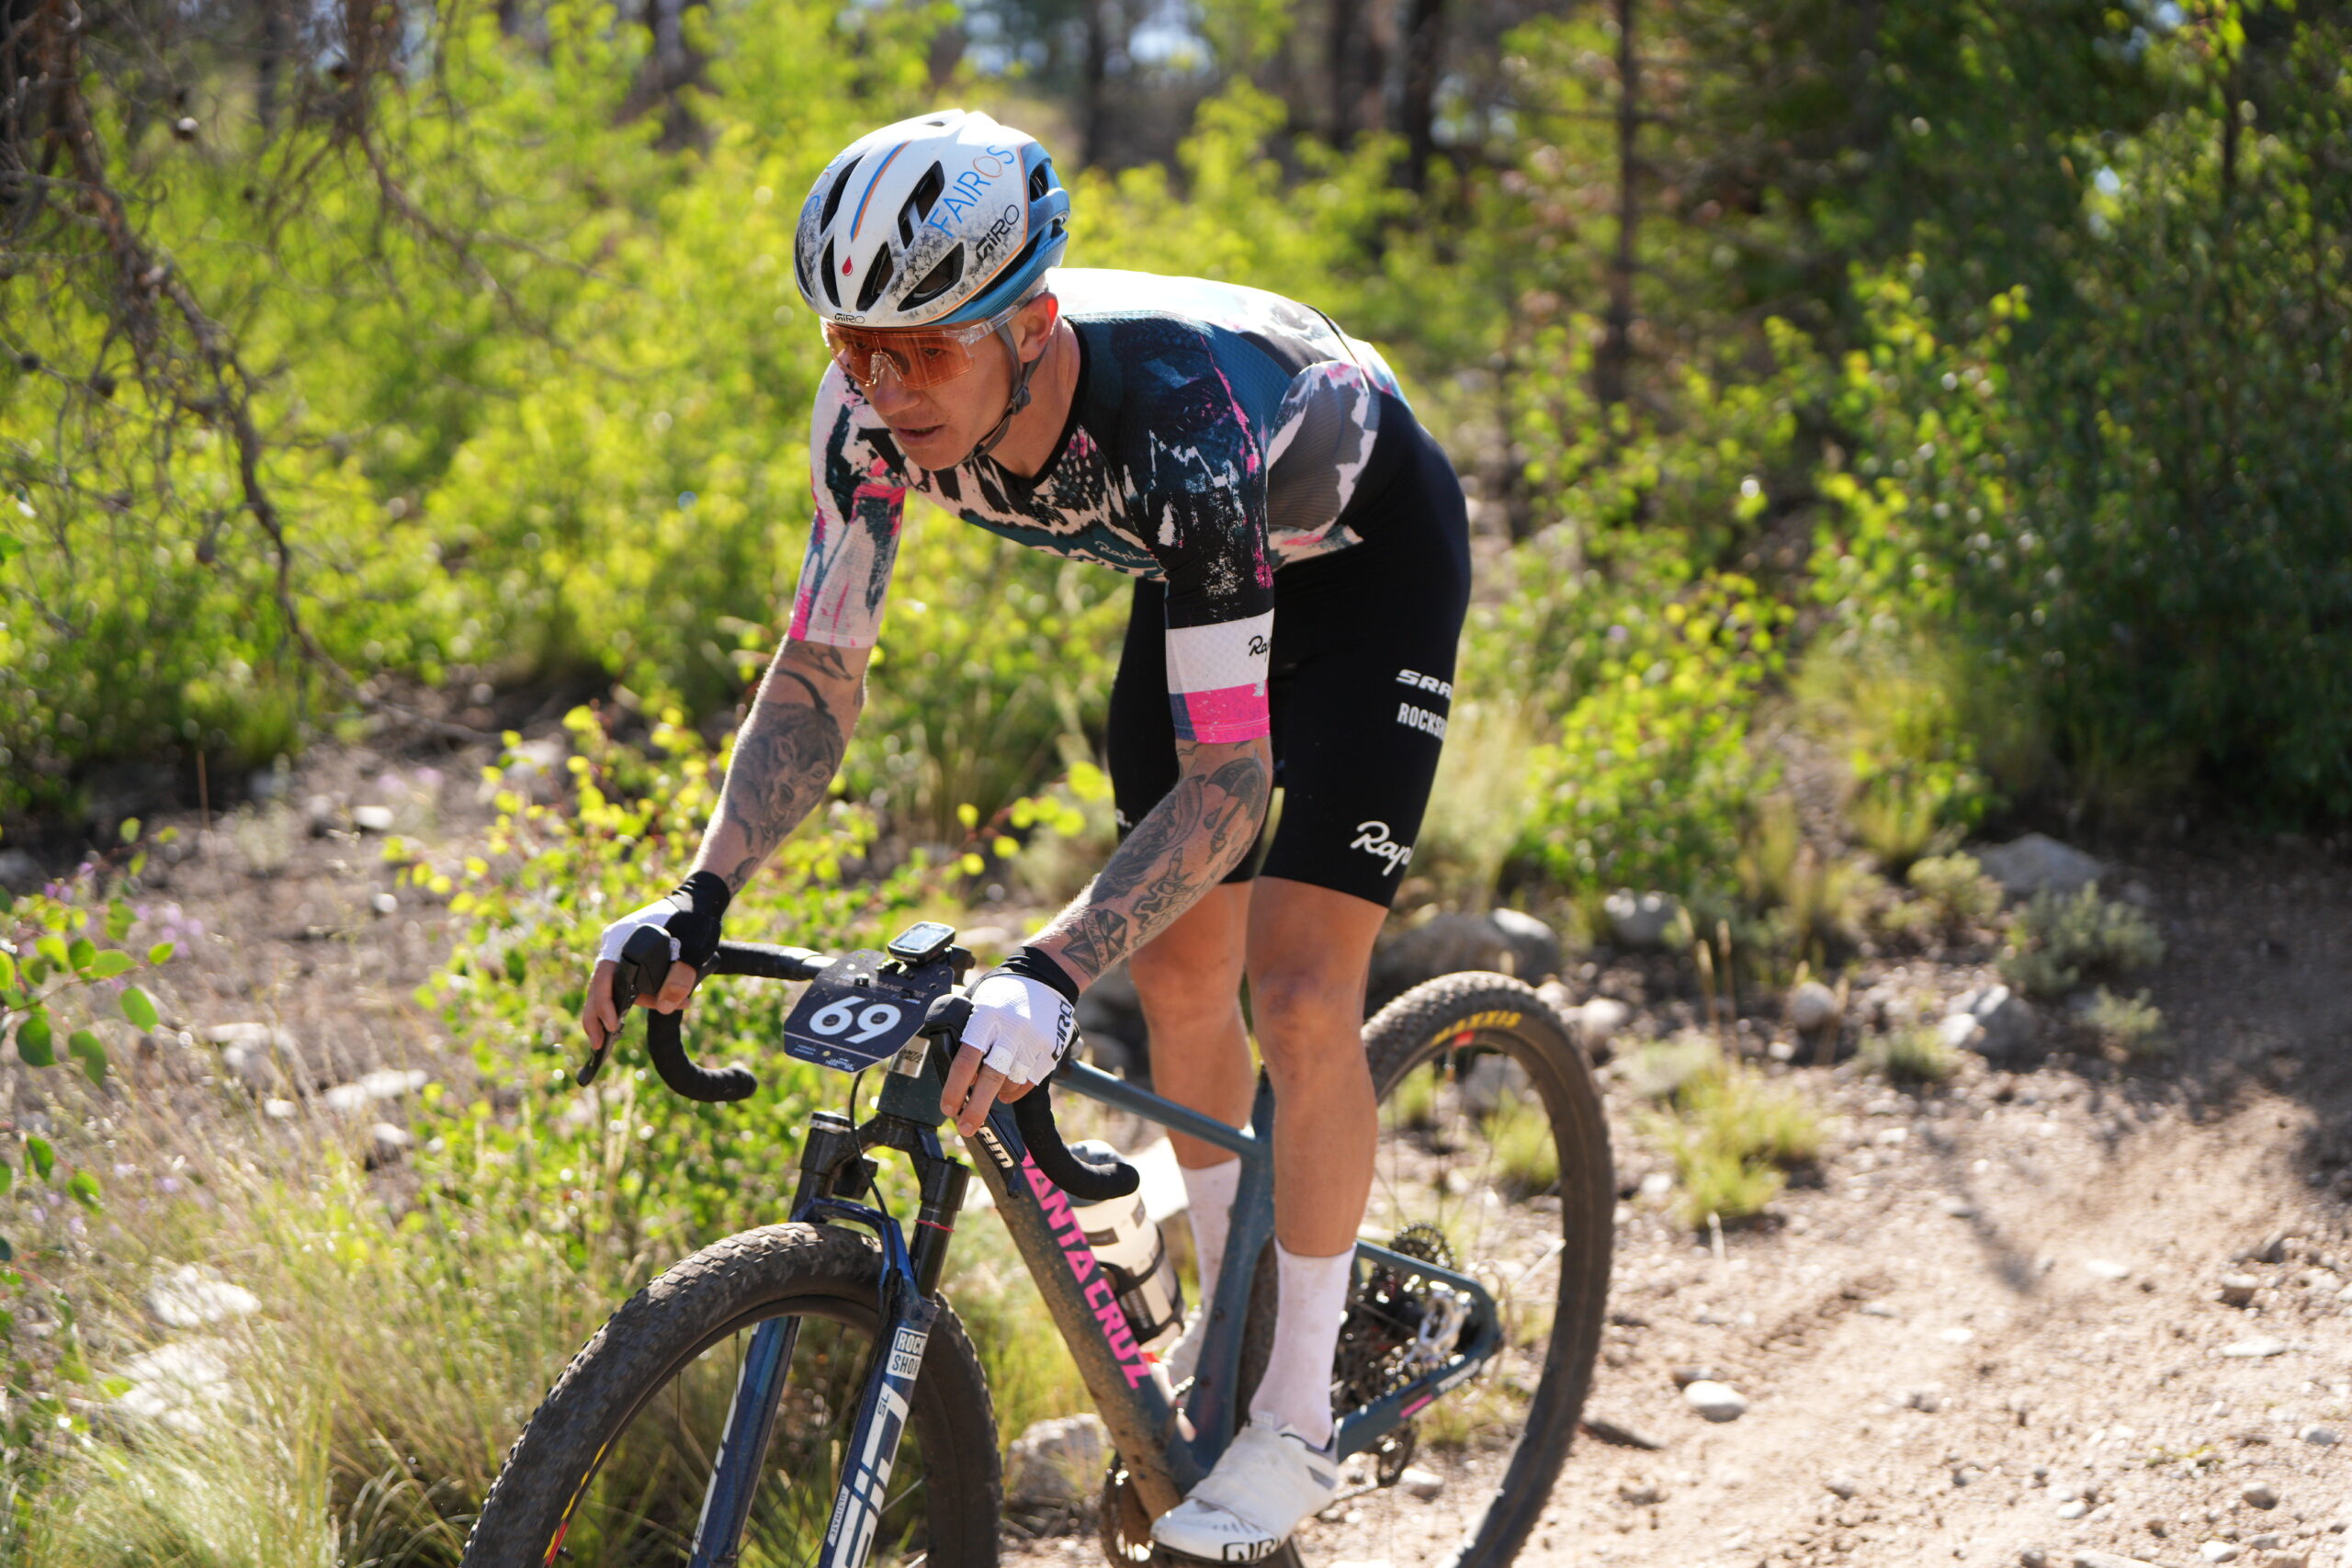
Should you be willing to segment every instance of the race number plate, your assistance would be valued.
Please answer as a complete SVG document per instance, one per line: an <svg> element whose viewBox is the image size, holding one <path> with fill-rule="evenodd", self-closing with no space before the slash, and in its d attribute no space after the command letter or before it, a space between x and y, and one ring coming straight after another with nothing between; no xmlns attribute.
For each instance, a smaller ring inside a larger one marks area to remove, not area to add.
<svg viewBox="0 0 2352 1568"><path fill-rule="evenodd" d="M883 953L863 949L831 964L811 982L786 1021L786 1046L790 1056L851 1074L888 1060L918 1032L931 1001L952 987L952 973L946 964L930 964L910 973L892 973Z"/></svg>

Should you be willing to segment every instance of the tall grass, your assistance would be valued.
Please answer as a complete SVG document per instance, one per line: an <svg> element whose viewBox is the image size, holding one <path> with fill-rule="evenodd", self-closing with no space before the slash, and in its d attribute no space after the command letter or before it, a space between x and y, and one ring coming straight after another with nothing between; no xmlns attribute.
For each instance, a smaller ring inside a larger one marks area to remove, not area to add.
<svg viewBox="0 0 2352 1568"><path fill-rule="evenodd" d="M1450 907L1486 908L1493 901L1506 863L1530 810L1534 791L1528 758L1542 738L1537 716L1524 695L1506 692L1459 696L1453 705L1427 815L1417 847L1413 873L1430 879L1436 897Z"/></svg>
<svg viewBox="0 0 2352 1568"><path fill-rule="evenodd" d="M607 1226L594 1246L532 1223L540 1200L491 1143L469 1171L469 1202L449 1202L428 1184L406 1198L388 1195L328 1129L297 1137L242 1118L194 1128L162 1098L133 1092L103 1124L119 1175L91 1251L68 1277L94 1373L122 1376L142 1351L198 1337L230 1364L226 1398L191 1404L185 1426L127 1420L102 1399L95 1404L86 1440L67 1448L40 1489L37 1528L22 1541L24 1568L142 1568L166 1563L227 1568L369 1562L384 1567L455 1562L469 1520L514 1437L563 1366L608 1313L671 1258ZM945 1291L966 1317L989 1373L1007 1441L1035 1417L1078 1408L1085 1395L1001 1228L977 1215L963 1227ZM191 1259L204 1259L262 1301L257 1314L189 1331L159 1329L143 1299L152 1281ZM153 1177L177 1158L185 1187L164 1194Z"/></svg>

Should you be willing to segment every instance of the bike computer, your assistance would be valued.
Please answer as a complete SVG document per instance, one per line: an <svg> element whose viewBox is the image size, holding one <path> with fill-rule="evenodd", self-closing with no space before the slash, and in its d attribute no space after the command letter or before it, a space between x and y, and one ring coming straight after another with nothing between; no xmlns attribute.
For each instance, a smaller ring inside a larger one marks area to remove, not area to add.
<svg viewBox="0 0 2352 1568"><path fill-rule="evenodd" d="M933 962L945 953L956 933L954 928L940 922L925 920L916 923L888 943L887 950L890 956L910 966L916 966Z"/></svg>

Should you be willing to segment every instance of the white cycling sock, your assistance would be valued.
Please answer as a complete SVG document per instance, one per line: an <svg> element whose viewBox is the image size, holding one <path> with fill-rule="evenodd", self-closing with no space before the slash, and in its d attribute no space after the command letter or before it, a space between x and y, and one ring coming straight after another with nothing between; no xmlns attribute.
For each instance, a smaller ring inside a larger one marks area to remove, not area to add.
<svg viewBox="0 0 2352 1568"><path fill-rule="evenodd" d="M1199 1168L1179 1166L1187 1198L1187 1210L1193 1232L1201 1286L1200 1304L1204 1311L1214 1300L1228 1235L1231 1209L1237 1194L1242 1162L1237 1157Z"/></svg>
<svg viewBox="0 0 2352 1568"><path fill-rule="evenodd" d="M1305 1257L1291 1252L1276 1243L1280 1294L1273 1342L1267 1368L1250 1404L1251 1415L1270 1414L1317 1449L1329 1446L1333 1429L1331 1391L1334 1354L1346 1307L1354 1250L1329 1257Z"/></svg>

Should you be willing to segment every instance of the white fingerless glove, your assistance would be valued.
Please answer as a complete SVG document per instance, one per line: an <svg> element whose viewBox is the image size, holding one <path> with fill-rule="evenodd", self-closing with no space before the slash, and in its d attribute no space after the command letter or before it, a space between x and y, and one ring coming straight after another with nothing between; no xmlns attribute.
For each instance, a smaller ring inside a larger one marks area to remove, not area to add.
<svg viewBox="0 0 2352 1568"><path fill-rule="evenodd" d="M598 961L618 961L630 935L644 927L662 931L669 938L673 961L682 960L700 969L710 963L721 938L721 922L732 897L724 881L714 873L701 870L691 874L676 891L612 923L603 932L598 950Z"/></svg>
<svg viewBox="0 0 2352 1568"><path fill-rule="evenodd" d="M1053 959L1025 947L1018 956L983 976L970 990L971 1012L961 1041L982 1051L984 1064L1003 1073L1010 1084L1039 1083L1061 1063L1076 1039L1075 987Z"/></svg>

